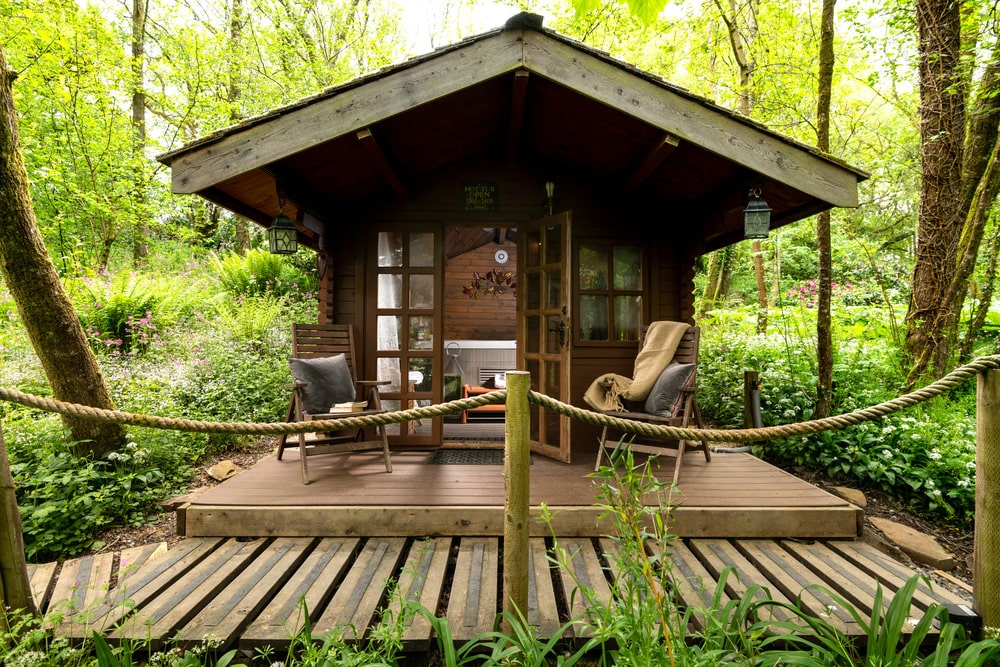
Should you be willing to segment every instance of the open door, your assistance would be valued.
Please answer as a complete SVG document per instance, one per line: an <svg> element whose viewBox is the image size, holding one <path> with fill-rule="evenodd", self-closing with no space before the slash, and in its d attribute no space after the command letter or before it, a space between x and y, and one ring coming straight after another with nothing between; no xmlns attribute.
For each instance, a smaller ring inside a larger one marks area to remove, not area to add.
<svg viewBox="0 0 1000 667"><path fill-rule="evenodd" d="M571 228L569 211L518 226L518 324L517 367L530 373L532 390L569 404L571 323L570 300ZM532 451L566 462L570 461L570 419L536 405L531 405L530 435Z"/></svg>

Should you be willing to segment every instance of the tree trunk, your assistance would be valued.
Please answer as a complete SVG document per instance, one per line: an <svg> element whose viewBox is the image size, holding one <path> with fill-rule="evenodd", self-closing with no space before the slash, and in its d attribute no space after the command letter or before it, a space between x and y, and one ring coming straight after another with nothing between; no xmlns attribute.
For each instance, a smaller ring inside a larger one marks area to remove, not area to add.
<svg viewBox="0 0 1000 667"><path fill-rule="evenodd" d="M150 230L147 201L146 157L145 152L147 138L145 116L146 99L143 82L144 76L145 41L148 6L148 0L133 0L132 23L132 56L131 60L132 90L132 137L133 183L132 193L133 229L133 264L138 268L146 266L149 258L149 240Z"/></svg>
<svg viewBox="0 0 1000 667"><path fill-rule="evenodd" d="M16 496L16 490L10 467L2 430L0 427L0 604L3 610L0 614L0 631L5 633L9 631L9 614L6 610L19 610L35 615L37 611L30 588L23 542L22 526Z"/></svg>
<svg viewBox="0 0 1000 667"><path fill-rule="evenodd" d="M756 282L758 306L757 319L757 333L762 334L766 332L768 320L768 295L764 269L762 243L758 240L752 241L752 249L753 263Z"/></svg>
<svg viewBox="0 0 1000 667"><path fill-rule="evenodd" d="M955 259L965 219L962 203L962 186L963 146L965 134L965 94L961 72L961 24L960 5L949 0L916 0L919 41L920 122L921 142L921 185L916 257L911 298L907 315L906 348L912 364L906 382L911 387L930 372L938 376L945 374L950 350L946 327L952 316L953 303L947 296L957 270Z"/></svg>
<svg viewBox="0 0 1000 667"><path fill-rule="evenodd" d="M17 117L14 105L12 85L16 75L10 71L4 53L0 47L0 268L34 349L39 358L56 399L106 409L114 409L101 372L75 312L47 252L38 229L29 193L29 183L19 143ZM91 453L96 456L123 446L125 433L121 425L83 417L63 416L63 422L70 431L78 453Z"/></svg>
<svg viewBox="0 0 1000 667"><path fill-rule="evenodd" d="M698 311L697 318L701 319L711 310L715 307L720 279L723 252L720 250L712 253L709 258L709 268Z"/></svg>
<svg viewBox="0 0 1000 667"><path fill-rule="evenodd" d="M820 419L829 416L831 410L833 379L832 302L832 249L830 215L828 210L817 215L818 279L817 347L817 399L814 407L813 418ZM821 23L821 39L819 61L817 100L817 146L821 150L829 153L830 143L829 132L833 74L835 59L833 45L834 37L835 0L823 0Z"/></svg>
<svg viewBox="0 0 1000 667"><path fill-rule="evenodd" d="M967 323L965 334L959 344L958 351L958 362L963 364L968 362L971 358L975 345L984 326L993 302L993 296L995 292L998 267L998 254L1000 254L1000 224L995 224L993 234L991 239L986 277L986 281L979 293L978 304L974 313ZM1000 336L996 339L1000 342Z"/></svg>

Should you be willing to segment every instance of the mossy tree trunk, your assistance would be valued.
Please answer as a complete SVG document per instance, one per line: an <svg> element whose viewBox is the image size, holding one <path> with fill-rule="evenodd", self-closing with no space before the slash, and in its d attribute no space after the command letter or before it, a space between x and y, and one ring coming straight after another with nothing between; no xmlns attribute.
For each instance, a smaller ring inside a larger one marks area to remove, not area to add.
<svg viewBox="0 0 1000 667"><path fill-rule="evenodd" d="M55 398L63 401L114 410L102 373L69 298L51 261L37 225L29 192L29 183L19 143L18 128L12 88L16 75L9 69L4 52L0 47L0 269L18 310L29 339L41 362ZM123 446L125 434L121 425L91 418L66 415L62 418L76 444L76 453L97 456Z"/></svg>

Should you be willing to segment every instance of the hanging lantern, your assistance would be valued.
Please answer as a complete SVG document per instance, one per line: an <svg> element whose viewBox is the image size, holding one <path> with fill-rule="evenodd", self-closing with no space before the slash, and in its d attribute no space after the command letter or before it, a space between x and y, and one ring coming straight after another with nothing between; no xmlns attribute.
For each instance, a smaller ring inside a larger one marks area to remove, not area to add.
<svg viewBox="0 0 1000 667"><path fill-rule="evenodd" d="M761 192L759 188L750 191L750 199L744 213L744 235L745 239L758 239L767 238L769 234L771 210L766 201L760 197Z"/></svg>
<svg viewBox="0 0 1000 667"><path fill-rule="evenodd" d="M297 252L297 230L289 217L285 216L283 211L284 205L283 200L279 207L279 213L271 225L267 230L267 234L269 243L269 250L271 254L293 254Z"/></svg>

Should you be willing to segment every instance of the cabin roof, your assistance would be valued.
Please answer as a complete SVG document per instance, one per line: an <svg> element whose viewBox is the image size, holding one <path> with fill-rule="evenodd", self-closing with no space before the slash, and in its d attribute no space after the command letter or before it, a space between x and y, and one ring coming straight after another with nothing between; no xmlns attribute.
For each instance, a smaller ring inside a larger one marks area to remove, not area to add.
<svg viewBox="0 0 1000 667"><path fill-rule="evenodd" d="M479 155L497 155L512 164L532 162L558 166L596 183L613 183L654 210L669 210L701 221L700 242L705 252L742 239L742 214L749 190L759 188L772 210L772 227L778 227L833 207L852 207L858 204L857 184L869 175L806 144L787 138L685 89L542 26L541 16L522 12L500 27L358 78L200 138L157 159L171 167L174 193L196 193L267 227L277 214L279 188L294 209L309 213L303 231L307 245L324 223L337 222L344 207L387 195L406 203L414 185L439 170Z"/></svg>

